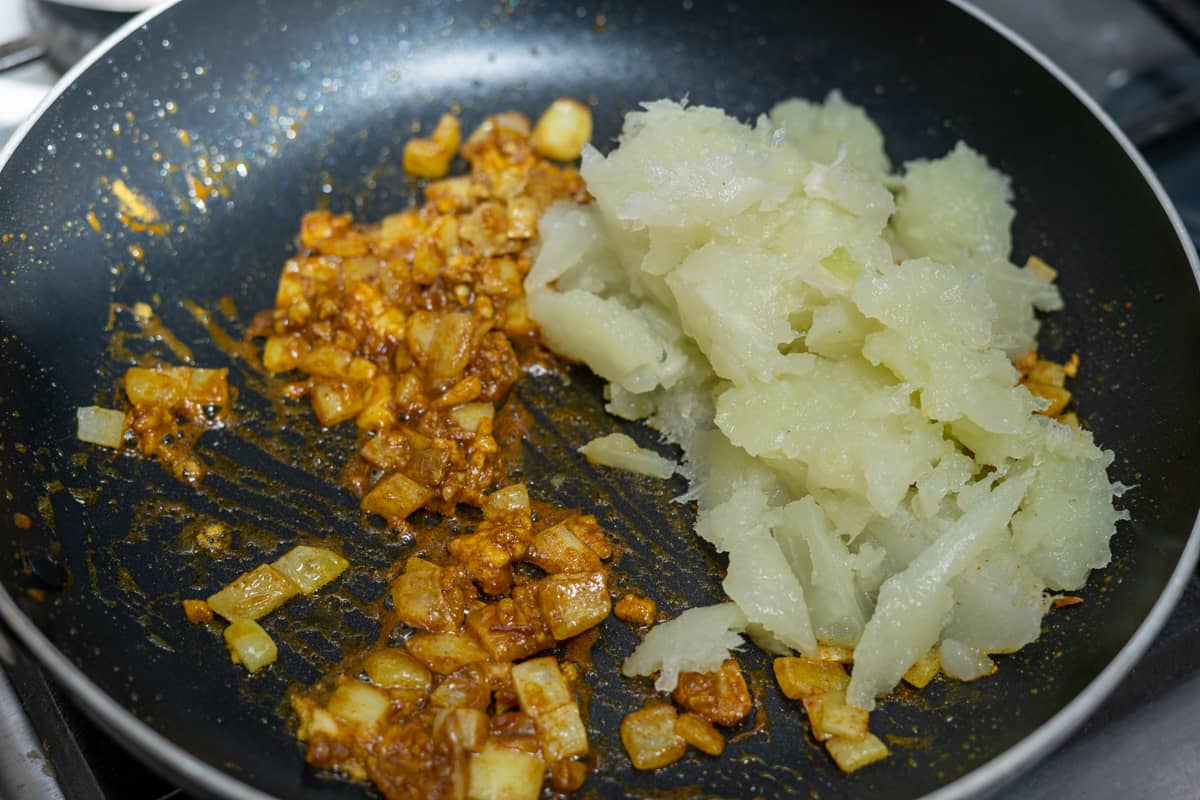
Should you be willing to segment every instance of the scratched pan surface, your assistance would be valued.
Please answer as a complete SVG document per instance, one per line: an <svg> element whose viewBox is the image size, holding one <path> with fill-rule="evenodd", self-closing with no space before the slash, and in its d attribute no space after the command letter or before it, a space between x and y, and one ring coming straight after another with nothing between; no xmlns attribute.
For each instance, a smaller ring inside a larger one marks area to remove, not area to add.
<svg viewBox="0 0 1200 800"><path fill-rule="evenodd" d="M264 397L264 383L180 303L193 300L236 337L255 310L267 307L301 213L322 203L370 219L407 205L414 195L398 168L400 147L416 121L428 126L447 107L460 107L468 127L491 111L514 107L533 115L560 94L593 99L598 145L610 148L623 112L645 99L686 96L748 117L793 94L817 98L836 86L881 122L893 162L941 153L964 137L1014 178L1016 258L1036 252L1060 268L1068 307L1046 325L1047 351L1085 354L1076 396L1083 418L1118 455L1112 477L1138 486L1125 503L1135 519L1115 537L1116 562L1088 585L1086 604L1052 616L1040 641L1000 664L999 675L972 685L940 684L885 704L872 725L895 742L893 758L847 779L806 737L800 715L764 680L769 727L732 744L719 761L693 754L666 770L635 775L618 748L617 721L640 703L648 687L614 677L635 636L610 619L596 649L590 714L602 765L585 790L598 795L913 797L950 785L954 795L998 783L1067 734L1150 638L1196 555L1186 546L1196 513L1200 326L1194 269L1169 215L1127 152L1082 103L1029 55L965 11L949 4L620 3L540 6L468 1L442 2L180 2L143 22L82 70L17 144L0 174L0 573L0 613L19 637L122 742L199 793L357 798L363 789L309 773L280 713L288 686L315 680L328 663L374 636L370 608L383 591L383 572L407 547L364 521L335 479L350 446L350 432L319 430L304 410L279 410ZM522 443L522 474L537 499L594 512L628 547L619 567L671 612L719 598L720 560L686 533L694 511L668 501L684 488L589 468L574 449L592 436L619 428L652 445L651 434L604 416L597 381L578 370L524 380L511 402L535 421ZM83 449L73 439L76 406L112 402L124 356L147 345L122 338L126 317L108 325L110 304L149 301L202 366L228 365L239 392L239 424L204 437L198 450L214 470L197 490L170 481L156 464ZM282 645L279 664L253 680L231 666L214 631L182 622L178 599L201 595L293 543L328 538L338 542L356 565L335 591L293 602L265 622ZM120 223L110 187L116 178L148 196L162 216L163 230L137 232ZM198 527L213 521L234 531L234 556L215 561L187 547ZM221 190L199 205L188 194L187 174L212 177ZM762 678L766 661L750 651L744 660Z"/></svg>

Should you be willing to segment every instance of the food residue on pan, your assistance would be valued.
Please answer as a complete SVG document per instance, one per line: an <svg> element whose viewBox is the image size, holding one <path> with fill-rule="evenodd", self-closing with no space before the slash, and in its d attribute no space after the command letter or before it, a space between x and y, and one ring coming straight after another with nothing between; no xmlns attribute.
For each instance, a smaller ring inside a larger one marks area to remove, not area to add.
<svg viewBox="0 0 1200 800"><path fill-rule="evenodd" d="M138 223L149 224L159 221L159 213L152 203L141 194L127 185L121 178L111 181L110 188L113 195L118 201L121 213Z"/></svg>
<svg viewBox="0 0 1200 800"><path fill-rule="evenodd" d="M105 193L98 207L86 212L82 221L93 231L108 238L144 235L165 237L187 234L190 225L180 219L190 212L208 213L217 201L230 205L232 185L280 154L282 143L297 140L301 122L323 108L311 109L304 105L305 97L296 97L271 103L267 116L272 124L259 135L233 140L237 156L231 156L222 145L201 143L186 127L174 127L168 139L158 139L156 128L142 129L134 112L126 111L123 122L106 129L95 141L93 155L108 162L118 158L149 158L159 183L157 205L135 185L128 165L118 166L113 177L100 179ZM155 117L161 119L180 110L176 101L154 99ZM251 127L259 126L259 115L245 109L240 116ZM106 145L102 136L128 140L119 149ZM185 72L184 79L203 76L207 71L197 66L195 73ZM119 225L107 225L106 208L112 208L111 220ZM71 220L64 225L64 232L79 226ZM253 103L263 102L258 96ZM78 131L76 139L85 135Z"/></svg>
<svg viewBox="0 0 1200 800"><path fill-rule="evenodd" d="M374 783L386 797L527 797L578 790L595 764L586 727L586 651L610 613L644 635L623 671L657 679L645 707L624 717L619 736L635 769L658 769L694 750L716 757L726 749L726 729L763 710L734 655L746 636L773 655L774 683L806 714L812 735L846 773L888 756L888 746L869 730L869 709L901 681L919 690L940 675L970 681L995 672L992 654L1016 651L1037 636L1045 612L1083 600L1047 591L1080 588L1090 569L1105 565L1116 513L1105 471L1110 460L1067 408L1079 356L1060 364L1037 357L1035 311L1060 308L1054 270L1035 257L1021 270L1010 263L1008 181L968 147L892 172L877 127L836 93L821 105L787 100L751 128L713 109L658 102L628 116L620 146L606 157L589 148L591 113L576 101L558 100L535 125L515 111L491 116L464 141L455 115L404 148L404 167L427 183L424 204L367 224L322 210L301 222L300 253L283 266L273 309L257 314L247 336L262 341L262 364L288 401L306 398L322 427L354 422L359 436L340 482L397 534L423 542L413 512L479 508L483 515L395 568L379 641L291 699L310 764ZM595 439L581 450L594 463L663 478L682 471L700 511L697 533L730 558L725 602L661 620L654 598L618 588L609 535L590 517L552 508L535 515L526 485L510 481L493 428L501 405L541 341L606 378L610 413L648 422L684 451L679 465L619 434ZM190 450L201 431L225 424L232 406L225 371L158 365L130 368L123 380L131 411L80 408L80 439L157 456L181 480L199 481L205 468ZM183 608L193 623L223 617L230 657L254 673L276 659L276 645L256 620L297 595L313 593L354 565L330 549L301 545ZM122 213L139 219L139 196L117 180ZM470 174L445 178L459 153ZM548 160L570 161L583 151L582 174ZM254 357L230 339L224 350Z"/></svg>
<svg viewBox="0 0 1200 800"><path fill-rule="evenodd" d="M117 219L130 230L160 235L166 233L167 226L161 221L159 212L150 200L119 178L109 182L110 192L118 203Z"/></svg>

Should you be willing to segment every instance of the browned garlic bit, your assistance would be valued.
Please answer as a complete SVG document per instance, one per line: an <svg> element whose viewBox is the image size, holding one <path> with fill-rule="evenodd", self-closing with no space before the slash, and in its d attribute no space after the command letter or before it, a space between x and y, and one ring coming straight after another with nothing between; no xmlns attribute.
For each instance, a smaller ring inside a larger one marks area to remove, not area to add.
<svg viewBox="0 0 1200 800"><path fill-rule="evenodd" d="M1037 412L1078 428L1079 421L1075 412L1065 412L1071 398L1071 392L1064 387L1067 378L1074 379L1077 375L1080 362L1079 354L1074 353L1062 364L1040 358L1034 349L1012 361L1021 376L1020 384L1026 387L1031 394L1048 402L1048 407ZM1032 255L1026 262L1027 268L1053 281L1058 273L1043 260Z"/></svg>
<svg viewBox="0 0 1200 800"><path fill-rule="evenodd" d="M657 608L655 602L650 598L636 596L632 594L626 594L619 599L614 606L614 615L626 622L642 627L652 625L656 618Z"/></svg>
<svg viewBox="0 0 1200 800"><path fill-rule="evenodd" d="M1074 412L1065 411L1071 399L1071 392L1065 388L1065 383L1068 378L1073 378L1078 374L1079 358L1078 354L1074 354L1063 364L1040 358L1035 351L1031 352L1015 360L1014 363L1021 375L1020 383L1034 395L1047 401L1049 406L1037 412L1078 428L1078 419Z"/></svg>

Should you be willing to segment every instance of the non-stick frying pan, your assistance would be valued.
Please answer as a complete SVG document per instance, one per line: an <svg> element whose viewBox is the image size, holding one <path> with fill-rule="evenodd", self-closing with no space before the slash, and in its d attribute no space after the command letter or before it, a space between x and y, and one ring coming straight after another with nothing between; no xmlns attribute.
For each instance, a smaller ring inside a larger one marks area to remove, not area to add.
<svg viewBox="0 0 1200 800"><path fill-rule="evenodd" d="M894 737L893 758L845 778L805 736L802 716L762 679L769 726L732 744L720 760L694 755L659 773L635 774L620 751L616 724L647 690L616 675L635 638L621 623L607 622L596 650L590 711L602 765L587 789L608 796L676 791L713 796L961 796L994 787L1055 746L1097 705L1150 642L1195 563L1200 393L1196 260L1175 215L1140 159L1093 105L1041 58L969 10L950 3L617 2L548 5L470 0L401 4L378 0L259 0L255 3L194 1L141 17L75 70L7 152L0 176L0 580L0 615L18 639L120 740L194 790L225 796L359 797L361 788L311 774L287 728L283 698L290 684L315 680L332 660L374 635L370 606L383 592L382 570L408 546L366 523L336 479L353 434L320 430L303 409L279 410L262 395L262 381L180 302L190 299L236 337L255 310L267 307L302 212L324 204L370 219L408 204L415 195L398 167L400 147L418 122L428 127L447 107L460 108L467 125L506 107L534 114L561 94L593 101L598 145L609 148L624 112L643 99L684 96L749 117L787 96L820 97L836 86L880 121L893 162L943 153L962 137L1014 179L1016 258L1036 253L1060 269L1067 310L1048 319L1042 342L1052 356L1080 351L1084 366L1075 394L1084 421L1118 454L1111 475L1136 487L1123 501L1134 521L1119 528L1114 565L1088 583L1085 604L1053 613L1040 640L976 684L939 683L888 702L873 724ZM573 449L591 436L621 428L650 445L652 436L603 415L597 384L582 370L526 380L513 398L535 419L524 444L523 476L537 498L594 512L628 545L620 567L672 612L719 597L719 559L687 533L690 511L667 501L681 489L590 470ZM205 436L199 452L215 469L196 490L170 480L156 464L86 448L74 441L74 409L112 401L127 351L154 345L123 339L129 319L109 306L148 301L203 366L228 365L240 389L237 426ZM280 663L253 679L231 666L215 631L184 623L178 600L203 594L294 543L329 537L358 565L335 591L292 603L267 621L282 648ZM161 227L139 231L121 223L112 187L117 179L147 196L161 214ZM234 531L234 557L214 560L187 547L197 526L217 521ZM211 178L218 191L203 199L189 194L188 175ZM752 652L745 660L761 679L766 661Z"/></svg>

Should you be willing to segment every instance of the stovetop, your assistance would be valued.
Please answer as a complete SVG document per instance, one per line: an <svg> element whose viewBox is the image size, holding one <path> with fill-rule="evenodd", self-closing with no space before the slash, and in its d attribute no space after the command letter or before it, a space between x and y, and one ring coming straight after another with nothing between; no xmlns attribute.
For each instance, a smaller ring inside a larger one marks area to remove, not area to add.
<svg viewBox="0 0 1200 800"><path fill-rule="evenodd" d="M1190 104L1200 104L1200 38L1164 23L1161 9L1188 5L1200 18L1200 4L1179 0L980 0L976 3L1027 38L1068 72L1128 130L1135 132L1145 155L1176 204L1194 240L1200 241L1200 125L1179 125ZM1004 791L1005 796L1047 800L1069 797L1107 798L1150 797L1172 800L1200 797L1200 577L1192 577L1179 604L1153 646L1103 705L1068 742ZM188 800L188 795L137 762L55 689L36 665L18 658L7 677L0 671L0 796L36 800ZM54 82L58 73L44 64L36 63L0 75L0 144ZM0 43L24 34L23 0L0 0Z"/></svg>

